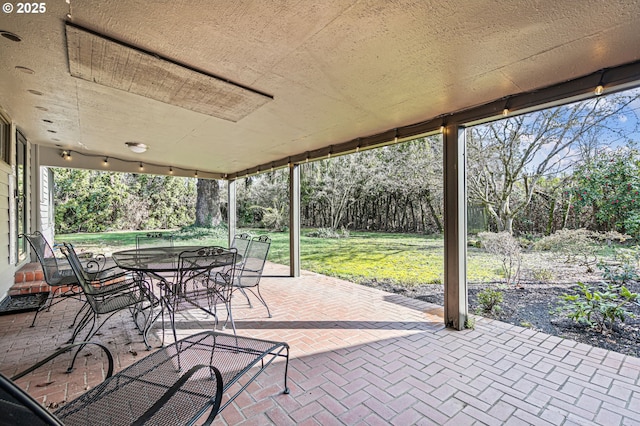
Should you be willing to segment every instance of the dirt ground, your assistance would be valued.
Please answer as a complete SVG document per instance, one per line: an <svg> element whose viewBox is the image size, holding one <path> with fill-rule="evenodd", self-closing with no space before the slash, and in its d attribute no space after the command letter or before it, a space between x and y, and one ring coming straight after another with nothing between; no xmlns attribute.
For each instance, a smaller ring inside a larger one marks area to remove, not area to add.
<svg viewBox="0 0 640 426"><path fill-rule="evenodd" d="M640 304L631 304L626 306L627 310L635 314L637 318L627 318L625 323L614 327L612 331L604 334L577 323L556 311L562 294L575 294L578 290L576 283L580 281L587 284L596 285L602 281L598 272L586 273L583 267L572 267L560 263L552 265L557 278L550 282L540 282L532 278L531 270L523 270L518 287L514 286L507 287L502 283L468 284L470 313L493 318L512 324L529 328L557 336L628 355L640 357ZM374 287L443 306L443 285L421 285L409 288L386 283L373 282L364 284ZM494 315L477 312L478 307L477 294L488 286L503 291L504 298L500 312ZM640 282L631 282L626 285L631 292L640 293Z"/></svg>

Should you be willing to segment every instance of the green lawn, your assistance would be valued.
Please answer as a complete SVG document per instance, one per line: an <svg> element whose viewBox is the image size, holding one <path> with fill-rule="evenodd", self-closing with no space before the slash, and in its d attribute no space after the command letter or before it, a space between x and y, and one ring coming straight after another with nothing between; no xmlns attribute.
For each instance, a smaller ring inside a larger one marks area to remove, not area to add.
<svg viewBox="0 0 640 426"><path fill-rule="evenodd" d="M311 230L303 230L301 238L301 263L303 269L356 282L378 281L409 285L428 283L441 283L443 278L443 238L419 235L360 232L352 232L349 238L336 239L316 238L307 236ZM148 231L128 231L87 234L56 235L56 242L71 242L82 251L110 254L118 250L135 247L136 235L144 235ZM500 278L500 266L497 260L480 250L471 250L468 262L468 279L473 282L496 280ZM218 230L188 229L175 232L177 245L227 245L226 232ZM289 264L289 234L269 232L262 230L243 230L255 235L267 234L273 240L269 257L270 261L282 264Z"/></svg>

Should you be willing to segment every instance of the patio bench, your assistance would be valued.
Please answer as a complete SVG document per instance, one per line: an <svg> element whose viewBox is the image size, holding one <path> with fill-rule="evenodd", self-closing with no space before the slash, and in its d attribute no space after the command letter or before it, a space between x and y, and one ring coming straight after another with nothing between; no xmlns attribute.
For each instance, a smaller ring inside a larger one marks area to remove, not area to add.
<svg viewBox="0 0 640 426"><path fill-rule="evenodd" d="M77 344L66 347L27 370L9 379L0 374L0 412L12 424L93 425L193 424L209 411L208 416L203 424L210 424L216 415L232 402L261 373L278 357L285 357L284 378L284 394L288 393L287 379L289 348L287 343L248 338L210 331L199 333L175 342L141 359L112 376L113 358L106 347L99 345L107 354L109 365L106 380L74 400L69 402L51 414L12 381L22 377ZM223 403L222 398L227 391L232 392Z"/></svg>

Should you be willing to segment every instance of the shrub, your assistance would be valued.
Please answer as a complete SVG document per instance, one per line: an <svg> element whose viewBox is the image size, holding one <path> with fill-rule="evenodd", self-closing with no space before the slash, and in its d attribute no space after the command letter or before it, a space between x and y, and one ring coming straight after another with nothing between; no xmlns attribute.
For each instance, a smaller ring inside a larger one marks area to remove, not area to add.
<svg viewBox="0 0 640 426"><path fill-rule="evenodd" d="M575 263L586 268L589 273L594 271L593 267L597 264L598 260L596 252L599 249L597 233L584 229L578 229L574 230L566 229L562 229L549 236L543 238L534 245L534 250L557 252L564 256L566 263Z"/></svg>
<svg viewBox="0 0 640 426"><path fill-rule="evenodd" d="M521 248L518 241L508 232L495 233L487 232L477 234L482 243L482 247L488 252L501 257L502 269L507 285L518 284L521 262Z"/></svg>
<svg viewBox="0 0 640 426"><path fill-rule="evenodd" d="M550 270L545 268L539 268L541 269L536 269L532 271L533 278L538 281L545 282L546 282L550 281L554 279L554 275L553 271Z"/></svg>
<svg viewBox="0 0 640 426"><path fill-rule="evenodd" d="M586 284L579 282L580 293L574 295L564 294L561 297L562 301L558 311L565 314L571 319L578 323L585 324L598 331L604 333L611 329L617 321L624 322L627 317L634 318L633 314L625 309L626 305L633 302L637 299L637 293L631 293L626 287L610 282L598 289L591 289Z"/></svg>
<svg viewBox="0 0 640 426"><path fill-rule="evenodd" d="M493 314L501 311L501 307L500 305L504 299L504 295L502 291L495 289L487 288L478 293L477 297L478 301L478 312L481 313Z"/></svg>
<svg viewBox="0 0 640 426"><path fill-rule="evenodd" d="M333 239L342 238L347 238L351 235L347 229L343 228L339 231L331 228L318 228L318 229L307 234L307 236L311 237L320 238L335 238Z"/></svg>

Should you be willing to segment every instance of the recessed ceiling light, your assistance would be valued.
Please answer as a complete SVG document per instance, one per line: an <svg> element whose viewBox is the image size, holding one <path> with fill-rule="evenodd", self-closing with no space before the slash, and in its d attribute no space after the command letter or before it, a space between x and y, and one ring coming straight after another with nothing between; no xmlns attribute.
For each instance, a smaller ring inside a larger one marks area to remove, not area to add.
<svg viewBox="0 0 640 426"><path fill-rule="evenodd" d="M48 129L47 131L51 133L57 133L57 131Z"/></svg>
<svg viewBox="0 0 640 426"><path fill-rule="evenodd" d="M132 152L137 153L141 153L145 152L148 148L146 144L138 142L125 142L125 144Z"/></svg>
<svg viewBox="0 0 640 426"><path fill-rule="evenodd" d="M0 30L0 35L5 38L15 42L20 42L22 39L16 34L12 33L8 31Z"/></svg>
<svg viewBox="0 0 640 426"><path fill-rule="evenodd" d="M35 74L35 71L29 68L21 66L15 66L15 69L22 72L26 74Z"/></svg>
<svg viewBox="0 0 640 426"><path fill-rule="evenodd" d="M35 95L42 96L43 94L43 93L36 90L30 89L29 88L28 92L33 94Z"/></svg>
<svg viewBox="0 0 640 426"><path fill-rule="evenodd" d="M44 119L41 121L48 123L53 123L53 122L52 120Z"/></svg>
<svg viewBox="0 0 640 426"><path fill-rule="evenodd" d="M41 106L36 106L35 108L42 111L48 111L48 108Z"/></svg>

